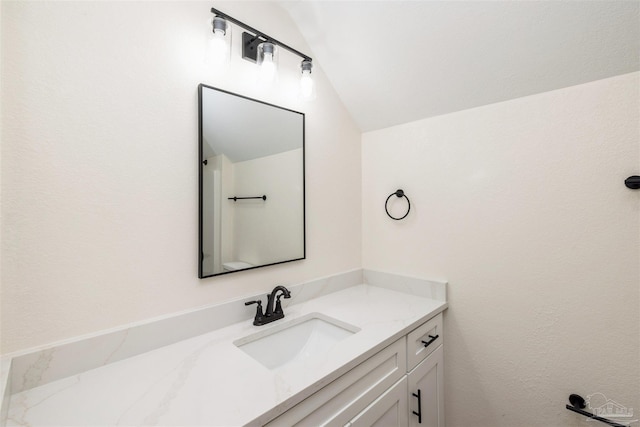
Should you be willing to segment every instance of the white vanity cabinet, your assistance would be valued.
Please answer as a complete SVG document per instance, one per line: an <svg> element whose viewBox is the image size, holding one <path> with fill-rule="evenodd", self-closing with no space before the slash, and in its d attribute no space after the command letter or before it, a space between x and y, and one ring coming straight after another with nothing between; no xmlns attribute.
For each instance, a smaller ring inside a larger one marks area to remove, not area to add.
<svg viewBox="0 0 640 427"><path fill-rule="evenodd" d="M443 347L442 314L440 313L312 395L265 425L270 427L281 426L347 426L352 427L385 426L444 427L443 364Z"/></svg>

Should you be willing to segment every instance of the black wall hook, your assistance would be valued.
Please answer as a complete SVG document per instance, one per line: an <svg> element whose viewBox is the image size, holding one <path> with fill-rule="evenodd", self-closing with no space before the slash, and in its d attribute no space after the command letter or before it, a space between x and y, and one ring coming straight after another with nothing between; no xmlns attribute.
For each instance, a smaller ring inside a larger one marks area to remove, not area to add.
<svg viewBox="0 0 640 427"><path fill-rule="evenodd" d="M635 175L629 177L625 180L625 184L627 188L634 189L640 189L640 176Z"/></svg>
<svg viewBox="0 0 640 427"><path fill-rule="evenodd" d="M392 219L397 220L401 220L403 219L409 214L411 206L408 197L407 197L402 189L398 189L397 191L393 193L388 196L385 202L385 210L387 215ZM388 203L390 199L394 195L400 198L404 197L406 199L407 203L407 210L405 214L401 217L393 217L389 212L388 207Z"/></svg>

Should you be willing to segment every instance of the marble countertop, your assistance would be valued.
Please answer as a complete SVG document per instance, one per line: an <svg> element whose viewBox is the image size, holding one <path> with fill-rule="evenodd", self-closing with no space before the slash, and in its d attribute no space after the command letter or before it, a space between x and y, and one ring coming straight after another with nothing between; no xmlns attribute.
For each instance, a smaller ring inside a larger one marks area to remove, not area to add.
<svg viewBox="0 0 640 427"><path fill-rule="evenodd" d="M363 284L286 307L284 319L265 326L257 327L247 320L188 339L14 394L10 398L6 426L91 426L148 425L230 426L264 423L288 409L446 308L447 302ZM312 313L321 313L357 327L360 331L340 341L328 355L307 364L305 368L284 366L274 370L266 368L235 346L232 342L247 336L299 318Z"/></svg>

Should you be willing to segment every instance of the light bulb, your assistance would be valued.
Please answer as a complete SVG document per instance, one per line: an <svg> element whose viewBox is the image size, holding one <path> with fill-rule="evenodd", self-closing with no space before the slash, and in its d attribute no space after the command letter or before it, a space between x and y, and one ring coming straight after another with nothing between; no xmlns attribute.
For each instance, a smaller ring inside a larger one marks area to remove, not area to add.
<svg viewBox="0 0 640 427"><path fill-rule="evenodd" d="M260 74L260 80L264 82L271 82L274 80L276 73L276 68L275 64L273 60L273 54L265 53L263 61L261 65Z"/></svg>
<svg viewBox="0 0 640 427"><path fill-rule="evenodd" d="M311 71L305 69L302 73L300 84L300 91L301 97L305 100L311 100L315 98L315 85L314 81L311 76Z"/></svg>
<svg viewBox="0 0 640 427"><path fill-rule="evenodd" d="M275 45L265 41L258 46L258 52L259 74L258 79L260 84L271 84L276 80L277 74L277 60L276 55L277 51Z"/></svg>
<svg viewBox="0 0 640 427"><path fill-rule="evenodd" d="M310 60L304 59L301 65L302 73L300 81L300 95L303 100L309 101L315 99L316 95L315 87L315 83L311 75L312 71L312 64Z"/></svg>
<svg viewBox="0 0 640 427"><path fill-rule="evenodd" d="M229 47L225 39L225 35L223 31L215 29L213 33L213 37L211 40L211 57L212 61L216 63L221 63L226 61L229 57Z"/></svg>

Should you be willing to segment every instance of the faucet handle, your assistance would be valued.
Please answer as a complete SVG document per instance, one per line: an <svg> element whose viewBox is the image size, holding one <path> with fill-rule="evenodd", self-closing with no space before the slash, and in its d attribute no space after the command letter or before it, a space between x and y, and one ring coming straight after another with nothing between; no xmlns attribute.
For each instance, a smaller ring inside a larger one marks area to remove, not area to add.
<svg viewBox="0 0 640 427"><path fill-rule="evenodd" d="M278 296L276 300L276 305L274 310L274 314L283 314L283 311L280 299L280 296Z"/></svg>
<svg viewBox="0 0 640 427"><path fill-rule="evenodd" d="M259 300L255 300L253 301L248 301L243 304L246 306L248 306L254 304L258 304L258 306L261 306L261 301Z"/></svg>
<svg viewBox="0 0 640 427"><path fill-rule="evenodd" d="M281 301L280 302L281 297L282 297L286 298L284 299L291 298L290 293L284 294L282 294L282 293L278 295L276 299L276 304L275 308L274 313L282 313L283 315L283 311Z"/></svg>
<svg viewBox="0 0 640 427"><path fill-rule="evenodd" d="M263 321L264 315L262 309L262 301L260 300L257 300L253 301L249 301L244 303L246 307L253 304L257 304L256 313L255 315L253 324L256 325L261 325Z"/></svg>

